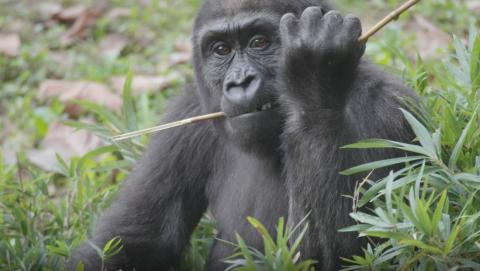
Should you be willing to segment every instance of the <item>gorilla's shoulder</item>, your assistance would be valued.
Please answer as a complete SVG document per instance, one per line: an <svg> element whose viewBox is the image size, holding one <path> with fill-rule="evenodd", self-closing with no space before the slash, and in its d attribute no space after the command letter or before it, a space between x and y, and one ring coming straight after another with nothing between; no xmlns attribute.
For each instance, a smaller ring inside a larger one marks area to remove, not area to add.
<svg viewBox="0 0 480 271"><path fill-rule="evenodd" d="M163 120L164 123L169 122L175 121L183 119L197 116L203 114L201 105L196 93L195 92L195 84L188 84L180 95L174 97L170 99L168 105L165 116Z"/></svg>
<svg viewBox="0 0 480 271"><path fill-rule="evenodd" d="M350 95L350 103L361 106L368 105L374 106L378 104L395 104L396 107L403 107L402 99L408 97L417 100L417 96L410 87L405 86L401 79L397 76L392 75L384 71L377 66L367 61L362 61L361 65L359 65L358 74L354 81L354 88Z"/></svg>

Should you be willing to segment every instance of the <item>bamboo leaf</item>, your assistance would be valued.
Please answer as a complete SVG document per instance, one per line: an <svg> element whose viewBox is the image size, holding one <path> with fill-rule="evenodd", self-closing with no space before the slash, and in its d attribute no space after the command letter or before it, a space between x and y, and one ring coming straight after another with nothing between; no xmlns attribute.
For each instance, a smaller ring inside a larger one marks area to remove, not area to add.
<svg viewBox="0 0 480 271"><path fill-rule="evenodd" d="M418 138L420 142L420 143L428 152L432 158L438 159L438 155L436 152L436 148L434 144L434 141L429 132L425 127L425 126L418 121L411 113L405 110L401 109L408 123L409 123L415 134Z"/></svg>
<svg viewBox="0 0 480 271"><path fill-rule="evenodd" d="M423 159L425 157L421 156L411 156L407 157L402 157L389 159L368 163L348 169L341 172L340 173L340 174L345 175L351 175L380 168L391 166L396 164L405 163L417 160Z"/></svg>
<svg viewBox="0 0 480 271"><path fill-rule="evenodd" d="M467 136L471 131L471 129L475 128L477 128L473 125L476 124L476 118L478 110L478 105L468 123L463 130L453 150L449 160L449 168L453 169L457 163L459 157L463 146L467 137Z"/></svg>
<svg viewBox="0 0 480 271"><path fill-rule="evenodd" d="M436 233L438 229L439 223L442 217L442 213L444 208L447 197L447 190L444 190L441 196L433 215L432 220L433 231L432 234L434 234Z"/></svg>

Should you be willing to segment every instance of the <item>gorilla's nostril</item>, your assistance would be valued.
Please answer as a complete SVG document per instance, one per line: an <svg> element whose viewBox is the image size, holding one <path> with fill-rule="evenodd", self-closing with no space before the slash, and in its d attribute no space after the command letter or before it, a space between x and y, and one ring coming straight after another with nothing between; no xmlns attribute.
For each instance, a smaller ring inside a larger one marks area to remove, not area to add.
<svg viewBox="0 0 480 271"><path fill-rule="evenodd" d="M242 87L247 88L255 78L255 76L247 76L243 81L243 83L241 85Z"/></svg>
<svg viewBox="0 0 480 271"><path fill-rule="evenodd" d="M239 88L247 89L252 82L255 78L255 76L248 76L237 80L233 80L227 83L226 86L227 91L231 89L232 88L241 87Z"/></svg>

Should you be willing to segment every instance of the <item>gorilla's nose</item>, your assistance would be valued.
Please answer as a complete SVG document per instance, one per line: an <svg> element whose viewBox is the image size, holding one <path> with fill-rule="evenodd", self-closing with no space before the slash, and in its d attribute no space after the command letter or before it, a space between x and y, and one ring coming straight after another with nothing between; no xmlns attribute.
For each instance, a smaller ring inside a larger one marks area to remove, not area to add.
<svg viewBox="0 0 480 271"><path fill-rule="evenodd" d="M227 100L232 104L244 107L248 107L255 102L254 100L260 88L261 82L260 78L254 74L248 74L244 76L235 76L229 79L227 79L224 85L224 95Z"/></svg>

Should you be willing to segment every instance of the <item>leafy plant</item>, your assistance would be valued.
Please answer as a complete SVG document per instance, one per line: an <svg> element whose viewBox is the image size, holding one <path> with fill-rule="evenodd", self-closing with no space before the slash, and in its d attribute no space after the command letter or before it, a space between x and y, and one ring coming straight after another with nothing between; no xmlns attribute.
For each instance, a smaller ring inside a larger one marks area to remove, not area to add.
<svg viewBox="0 0 480 271"><path fill-rule="evenodd" d="M348 265L344 270L441 270L462 269L475 270L480 269L480 191L480 143L479 116L480 106L478 94L480 87L480 39L472 28L468 47L463 46L456 37L455 42L455 56L446 63L446 72L444 77L438 78L441 90L427 90L425 98L429 112L417 112L417 117L406 111L402 111L416 136L416 144L410 144L378 139L367 140L345 147L349 148L392 148L411 153L411 156L373 162L345 170L344 174L366 172L395 164L406 164L403 168L378 181L366 180L368 188L360 188L359 208L370 203L374 208L369 213L365 210L355 212L350 215L358 224L340 231L357 231L363 237L377 238L379 244L364 250L364 255L344 260ZM418 119L430 121L427 126Z"/></svg>
<svg viewBox="0 0 480 271"><path fill-rule="evenodd" d="M236 234L237 243L233 243L222 240L220 240L236 247L237 252L225 260L230 266L227 270L245 271L268 270L272 271L277 270L300 271L313 270L313 266L316 262L312 260L300 261L300 253L298 250L300 244L308 228L308 224L305 223L305 218L296 226L291 230L285 225L285 221L283 217L279 219L276 229L276 238L271 236L267 229L259 221L252 217L248 217L247 220L258 232L262 238L264 247L262 252L254 248L248 246L239 234ZM301 224L305 225L300 230Z"/></svg>

